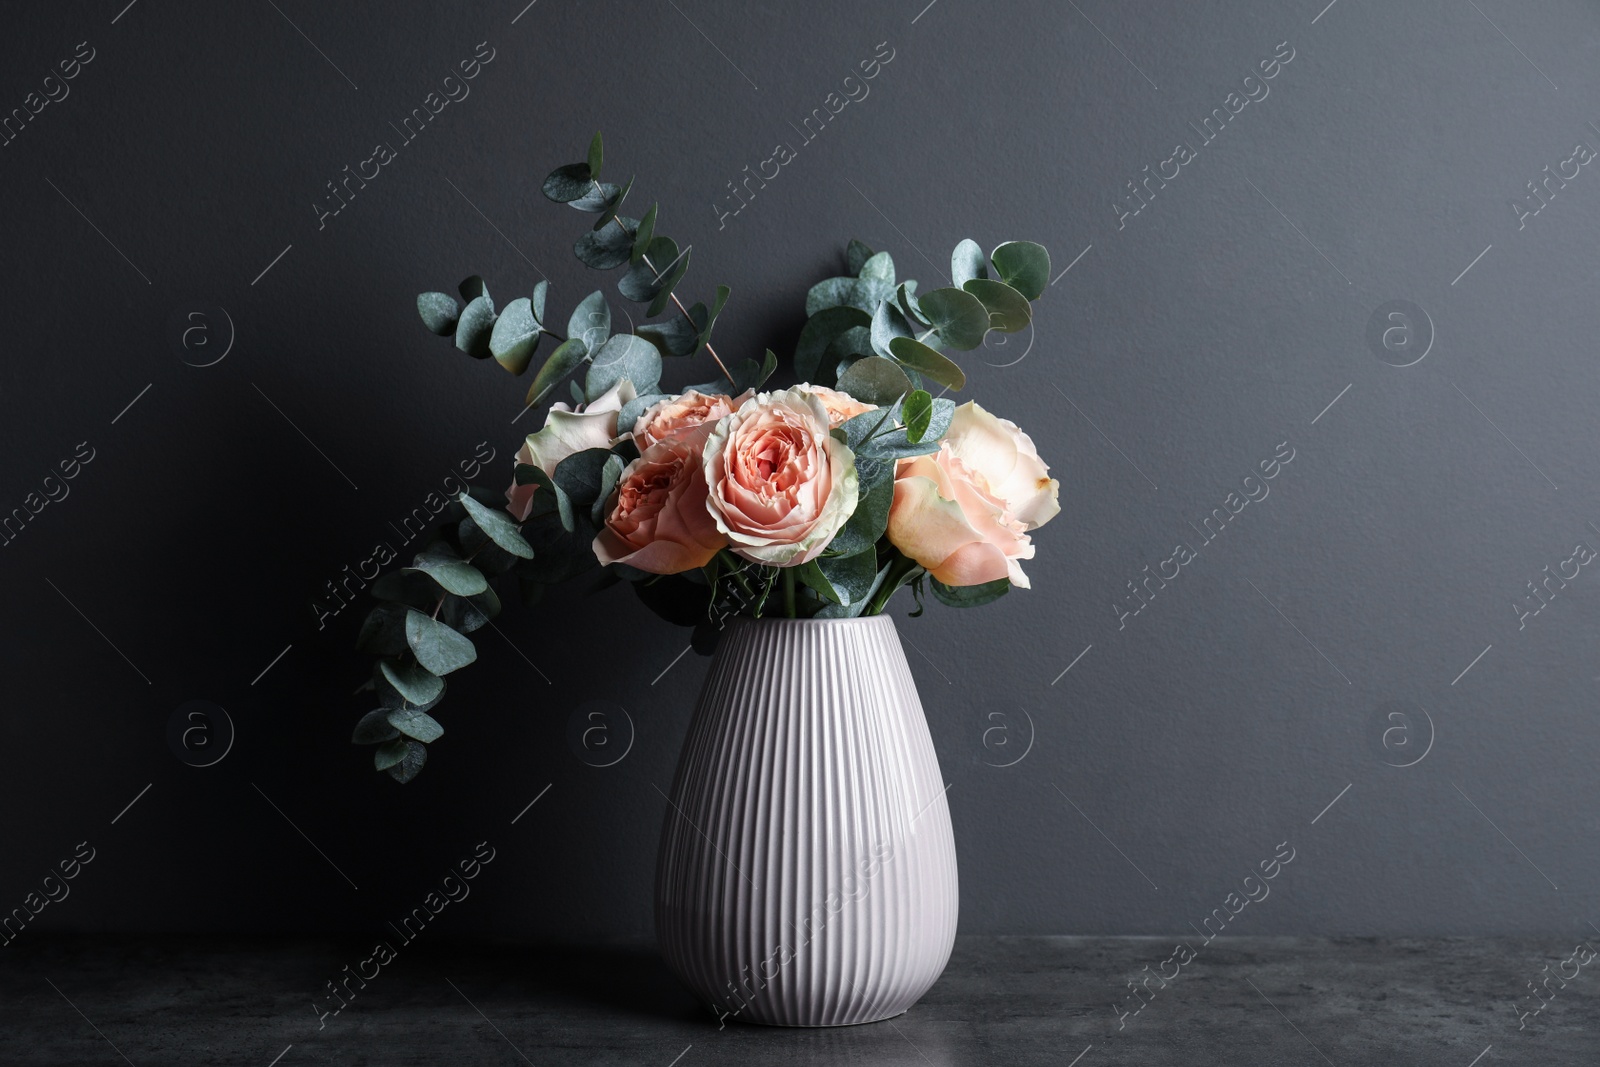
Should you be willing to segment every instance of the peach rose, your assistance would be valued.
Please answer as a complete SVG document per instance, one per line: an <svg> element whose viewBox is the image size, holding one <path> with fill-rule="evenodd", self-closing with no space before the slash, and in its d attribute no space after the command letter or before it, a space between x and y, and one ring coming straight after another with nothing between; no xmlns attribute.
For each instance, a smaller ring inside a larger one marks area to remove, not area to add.
<svg viewBox="0 0 1600 1067"><path fill-rule="evenodd" d="M594 401L581 405L575 410L565 403L554 404L549 411L543 428L527 437L515 457L515 463L534 465L552 475L560 462L570 455L593 448L608 448L617 442L616 428L618 411L637 396L630 379L622 378ZM530 512L536 484L519 485L514 482L507 490L508 510L519 522L525 520Z"/></svg>
<svg viewBox="0 0 1600 1067"><path fill-rule="evenodd" d="M856 416L877 409L877 405L859 401L848 394L831 388L803 384L796 387L811 393L819 398L827 411L831 427L836 427Z"/></svg>
<svg viewBox="0 0 1600 1067"><path fill-rule="evenodd" d="M830 436L830 418L823 400L804 388L757 394L715 425L707 437L702 455L708 491L707 507L735 554L755 562L778 566L799 566L820 554L856 508L858 486L854 458L848 448Z"/></svg>
<svg viewBox="0 0 1600 1067"><path fill-rule="evenodd" d="M592 547L601 564L622 563L654 574L674 574L704 566L727 542L706 506L707 487L702 468L703 447L709 425L676 432L650 445L623 471L608 504L608 516Z"/></svg>
<svg viewBox="0 0 1600 1067"><path fill-rule="evenodd" d="M969 586L1007 578L1018 588L1030 587L1018 561L1035 555L1028 533L1058 513L1058 482L1050 477L1030 438L1011 422L996 418L971 401L957 409L937 453L904 459L898 465L887 531L891 543L947 586Z"/></svg>
<svg viewBox="0 0 1600 1067"><path fill-rule="evenodd" d="M632 435L641 453L657 442L673 434L694 429L704 423L712 423L729 414L752 394L748 391L738 399L722 394L707 395L691 389L679 395L665 398L648 408L640 415L633 428Z"/></svg>

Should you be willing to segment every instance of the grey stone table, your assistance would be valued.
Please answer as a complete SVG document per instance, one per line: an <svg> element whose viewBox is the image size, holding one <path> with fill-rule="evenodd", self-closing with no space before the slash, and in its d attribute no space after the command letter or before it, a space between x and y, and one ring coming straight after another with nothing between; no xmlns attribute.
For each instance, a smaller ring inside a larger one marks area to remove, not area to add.
<svg viewBox="0 0 1600 1067"><path fill-rule="evenodd" d="M371 947L359 941L181 939L92 935L50 936L25 933L0 953L0 1064L8 1065L355 1065L621 1065L704 1067L715 1064L1008 1065L1395 1065L1600 1065L1600 972L1573 961L1572 948L1532 941L1217 938L1180 968L1172 940L1153 938L962 938L942 979L912 1011L890 1022L829 1030L785 1030L732 1023L720 1030L649 950L521 948L473 945L406 946L335 1015L324 985L360 963ZM1530 994L1529 980L1537 980L1546 1000L1538 1015L1518 1016L1542 1004ZM1130 980L1152 991L1136 1001Z"/></svg>

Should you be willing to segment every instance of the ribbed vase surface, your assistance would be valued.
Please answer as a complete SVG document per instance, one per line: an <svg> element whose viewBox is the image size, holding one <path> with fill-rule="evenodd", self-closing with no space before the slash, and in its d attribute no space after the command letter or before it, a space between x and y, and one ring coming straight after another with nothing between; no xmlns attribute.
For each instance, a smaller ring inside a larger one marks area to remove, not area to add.
<svg viewBox="0 0 1600 1067"><path fill-rule="evenodd" d="M775 1025L830 1026L879 1021L903 1013L939 978L953 946L958 910L957 870L945 788L915 685L893 622L888 616L836 620L736 619L724 633L697 705L672 785L657 865L656 926L662 953L681 979L722 1018Z"/></svg>

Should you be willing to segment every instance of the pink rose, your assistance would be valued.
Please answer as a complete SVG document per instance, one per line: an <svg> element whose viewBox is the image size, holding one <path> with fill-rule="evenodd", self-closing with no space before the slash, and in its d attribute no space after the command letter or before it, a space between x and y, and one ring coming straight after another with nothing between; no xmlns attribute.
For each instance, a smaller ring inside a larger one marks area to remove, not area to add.
<svg viewBox="0 0 1600 1067"><path fill-rule="evenodd" d="M702 469L703 444L710 428L705 426L671 434L647 447L621 474L618 485L608 503L609 510L605 525L593 541L593 551L602 564L622 563L650 573L673 574L704 566L727 542L706 506L707 488Z"/></svg>
<svg viewBox="0 0 1600 1067"><path fill-rule="evenodd" d="M707 395L694 390L689 390L679 395L665 398L648 408L640 415L633 428L632 435L641 453L657 442L673 434L694 429L704 423L716 421L729 414L751 395L748 391L738 399L721 394Z"/></svg>
<svg viewBox="0 0 1600 1067"><path fill-rule="evenodd" d="M998 419L971 401L957 409L938 452L899 461L887 531L891 543L947 586L970 586L1006 578L1021 589L1030 587L1018 561L1035 555L1028 533L1058 513L1058 482L1050 477L1030 438L1009 421Z"/></svg>
<svg viewBox="0 0 1600 1067"><path fill-rule="evenodd" d="M844 392L830 388L803 384L796 387L811 393L819 398L827 411L831 427L836 427L853 417L877 409L877 405L861 402Z"/></svg>
<svg viewBox="0 0 1600 1067"><path fill-rule="evenodd" d="M515 463L534 465L552 475L561 461L570 455L593 448L608 448L617 442L617 415L621 408L637 396L630 379L622 378L598 398L573 410L565 403L554 404L549 411L543 428L527 437L515 458ZM508 511L519 521L525 520L530 512L536 484L519 485L514 482L507 491Z"/></svg>
<svg viewBox="0 0 1600 1067"><path fill-rule="evenodd" d="M854 458L849 449L829 435L830 420L823 400L803 388L757 394L716 424L707 437L703 452L704 471L709 490L707 506L734 553L751 561L778 566L798 566L818 556L856 508L858 486Z"/></svg>

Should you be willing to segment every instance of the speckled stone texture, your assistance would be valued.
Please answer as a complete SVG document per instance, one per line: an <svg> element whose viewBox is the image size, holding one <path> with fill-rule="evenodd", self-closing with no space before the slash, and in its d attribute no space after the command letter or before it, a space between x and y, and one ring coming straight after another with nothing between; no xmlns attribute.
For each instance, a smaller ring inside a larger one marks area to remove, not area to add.
<svg viewBox="0 0 1600 1067"><path fill-rule="evenodd" d="M1542 941L1219 938L1207 947L1189 937L1199 955L1137 1015L1117 1016L1131 1006L1127 982L1171 956L1175 941L1164 938L960 938L945 976L906 1015L888 1022L827 1030L795 1030L733 1024L722 1030L672 977L653 950L528 948L438 944L402 946L393 960L320 1029L313 1001L330 1006L324 984L367 956L371 946L359 941L243 940L25 935L0 953L0 1062L10 1067L114 1064L159 1065L303 1065L644 1065L650 1067L769 1064L954 1065L1311 1065L1594 1065L1600 1054L1600 967L1579 970L1520 1031L1516 1012L1532 1005L1527 984L1572 955L1572 946Z"/></svg>

